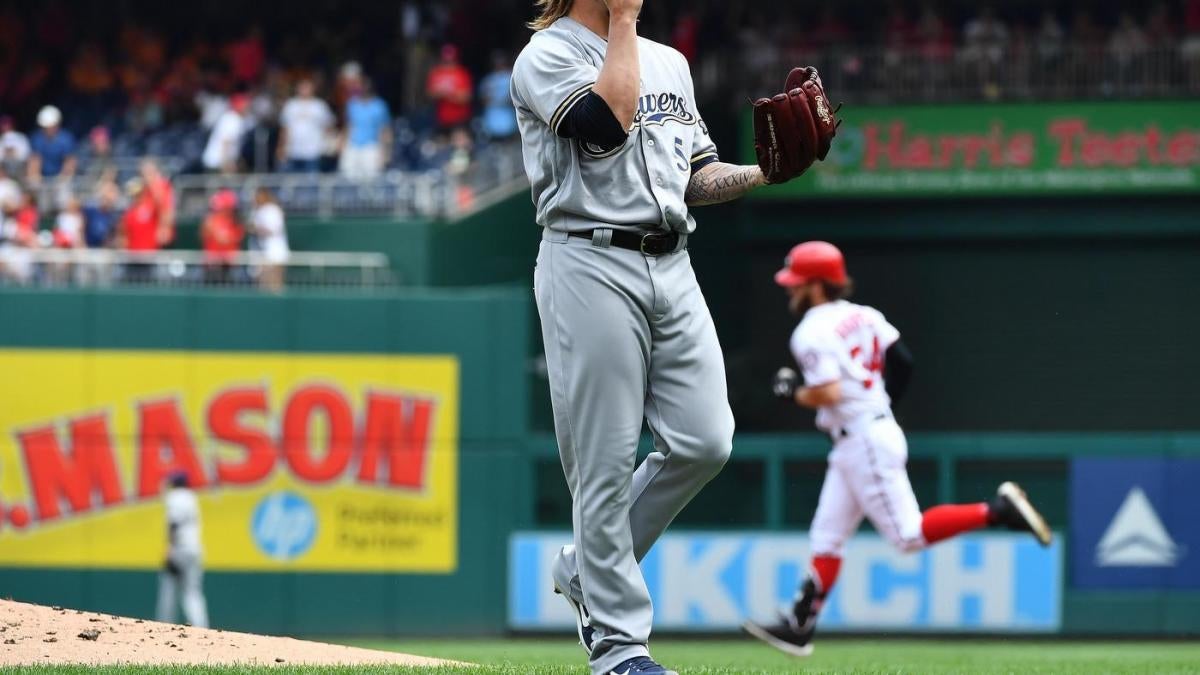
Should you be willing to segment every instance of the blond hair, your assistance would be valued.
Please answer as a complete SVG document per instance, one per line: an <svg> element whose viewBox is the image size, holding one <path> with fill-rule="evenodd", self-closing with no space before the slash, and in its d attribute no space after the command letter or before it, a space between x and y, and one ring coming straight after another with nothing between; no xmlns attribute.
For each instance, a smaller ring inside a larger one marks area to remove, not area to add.
<svg viewBox="0 0 1200 675"><path fill-rule="evenodd" d="M539 15L535 19L527 24L529 28L538 31L548 28L559 19L567 15L571 9L574 0L536 0L535 6L539 9Z"/></svg>

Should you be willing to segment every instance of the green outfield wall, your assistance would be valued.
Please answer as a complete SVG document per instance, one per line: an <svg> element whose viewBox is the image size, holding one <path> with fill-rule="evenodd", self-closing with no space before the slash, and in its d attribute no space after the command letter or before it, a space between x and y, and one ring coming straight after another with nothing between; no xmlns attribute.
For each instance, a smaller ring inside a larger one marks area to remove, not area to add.
<svg viewBox="0 0 1200 675"><path fill-rule="evenodd" d="M142 372L144 363L174 363L178 357L200 365L180 370L179 400L209 406L228 389L270 379L270 405L283 406L290 383L314 362L335 386L403 389L420 380L424 360L449 358L457 364L457 383L440 397L457 397L457 430L438 439L452 441L458 469L449 504L455 524L451 556L356 558L354 552L332 551L330 561L343 570L312 569L302 558L282 562L233 545L234 534L252 527L250 506L230 505L257 486L214 481L204 493L217 517L239 525L205 535L213 555L205 581L214 623L224 628L312 635L497 633L506 627L507 538L514 530L560 530L568 526L568 503L551 436L530 429L531 301L524 287L422 290L371 298L307 294L267 297L246 293L0 291L0 358L23 360L25 367L7 368L4 396L10 408L58 411L52 415L16 420L11 412L0 414L9 427L0 450L0 499L9 518L0 529L0 592L19 599L149 617L154 607L159 511L153 496L105 507L99 488L79 513L64 496L58 520L38 521L33 502L20 500L22 486L34 478L18 437L41 423L56 425L65 446L73 414L112 408L115 427L112 442L119 458L125 445L145 462L145 431L123 433L124 409L146 411L164 392L153 383L174 375ZM1067 482L1074 457L1200 457L1200 437L1193 432L1063 433L917 432L911 438L913 482L921 503L985 498L1000 477L1019 479L1035 495L1055 528L1067 533L1071 524ZM680 528L725 531L803 531L814 508L828 442L816 433L754 434L739 434L732 463L679 519ZM1073 590L1067 573L1061 627L1069 633L1193 633L1200 630L1200 592ZM228 461L230 452L204 423L205 414L185 414L202 466ZM337 501L348 482L306 483L279 469L272 479L285 488ZM151 552L118 565L99 539L119 538ZM56 563L21 563L40 540L52 542L44 553ZM63 533L80 532L81 559L61 551ZM28 506L36 517L22 528L10 522L14 506ZM121 464L122 487L131 491L141 474ZM449 567L432 572L404 571L406 564L437 566L448 559ZM29 376L30 363L49 363L46 378ZM414 495L401 491L378 493L402 503ZM178 460L179 448L166 443L158 451ZM318 462L333 446L311 451ZM154 523L132 532L125 523ZM96 404L75 410L75 399ZM423 495L438 497L440 484Z"/></svg>
<svg viewBox="0 0 1200 675"><path fill-rule="evenodd" d="M205 480L207 593L214 623L223 628L310 635L397 635L495 634L507 629L508 537L514 530L560 532L569 527L569 500L556 454L531 283L539 236L528 195L525 191L458 222L290 219L288 232L296 250L381 251L388 255L401 288L364 295L304 291L271 298L252 289L92 291L0 289L0 595L145 617L152 614L162 538L157 483L165 471L184 468ZM878 306L897 324L918 359L911 391L896 411L910 438L910 476L921 504L984 499L1002 478L1018 480L1031 492L1065 542L1060 629L1069 634L1200 635L1200 590L1160 567L1166 585L1109 589L1075 578L1075 563L1094 557L1071 542L1082 515L1070 484L1081 460L1161 461L1188 471L1200 458L1200 425L1191 378L1200 368L1200 313L1192 310L1200 284L1200 220L1196 216L1194 103L945 107L846 110L845 145L833 162L790 186L766 188L760 199L701 209L689 252L720 333L739 430L731 463L678 519L682 531L779 533L805 530L815 508L829 442L811 430L812 418L772 399L765 383L788 360L787 339L795 323L771 277L792 244L809 239L831 240L846 251L858 301ZM309 541L272 539L270 523L282 515L316 517ZM1176 540L1186 536L1171 519L1168 477L1146 488ZM183 223L175 245L198 248L197 225ZM1200 552L1171 550L1181 570ZM731 139L717 138L727 158L740 155Z"/></svg>
<svg viewBox="0 0 1200 675"><path fill-rule="evenodd" d="M529 487L522 484L528 396L524 394L530 305L523 291L504 290L416 291L390 297L360 298L311 294L273 298L250 293L72 293L4 291L0 295L0 354L18 353L28 360L48 353L58 374L78 363L79 376L48 382L30 376L15 382L11 372L5 373L5 400L55 399L55 390L77 390L80 380L114 394L96 408L115 407L118 430L122 408L162 393L149 384L126 396L120 392L135 365L108 371L115 384L88 375L91 362L131 355L130 363L177 354L218 358L223 354L257 355L281 361L285 378L291 355L330 360L330 368L344 368L343 361L391 355L450 357L457 362L459 423L454 432L459 471L453 489L459 499L450 511L455 561L449 571L427 574L391 573L287 572L287 564L272 572L239 571L236 560L222 571L209 570L206 584L213 621L220 627L277 633L356 634L495 632L503 625L505 589L502 575L507 533L519 525ZM91 564L59 560L53 566L6 563L0 571L0 592L13 598L142 616L152 614L163 529L157 520L150 531L124 532L121 514L156 508L154 500L127 500L113 509L17 527L10 520L0 530L0 558L21 558L37 546L68 546L52 538L65 527L80 528L78 548L95 550L98 537L125 537L151 551L126 569L96 553ZM9 428L0 449L5 459L0 471L6 514L11 514L28 475ZM403 365L394 372L360 375L374 387L406 386ZM191 441L205 467L220 450L195 426ZM251 357L242 375L230 375L225 385L240 385L264 379ZM215 509L243 487L211 484ZM220 547L227 533L206 530L206 548ZM139 442L117 431L111 441L118 449ZM122 484L134 482L138 472L120 466ZM195 402L185 389L179 396L187 406ZM64 401L59 416L77 413ZM182 369L181 381L202 376ZM140 373L139 381L153 382L154 373ZM243 566L258 565L250 552ZM44 419L25 419L22 424L39 424ZM347 383L358 375L340 376Z"/></svg>

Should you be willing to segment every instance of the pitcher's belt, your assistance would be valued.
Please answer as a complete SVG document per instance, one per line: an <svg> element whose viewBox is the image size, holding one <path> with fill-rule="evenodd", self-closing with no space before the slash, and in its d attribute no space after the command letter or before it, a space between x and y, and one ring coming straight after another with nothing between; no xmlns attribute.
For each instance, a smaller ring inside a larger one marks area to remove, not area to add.
<svg viewBox="0 0 1200 675"><path fill-rule="evenodd" d="M661 232L641 233L619 230L594 230L569 232L569 236L588 240L594 242L598 240L597 233L605 235L612 234L607 243L611 246L634 251L650 256L660 256L686 249L686 241L680 242L680 234L676 232Z"/></svg>

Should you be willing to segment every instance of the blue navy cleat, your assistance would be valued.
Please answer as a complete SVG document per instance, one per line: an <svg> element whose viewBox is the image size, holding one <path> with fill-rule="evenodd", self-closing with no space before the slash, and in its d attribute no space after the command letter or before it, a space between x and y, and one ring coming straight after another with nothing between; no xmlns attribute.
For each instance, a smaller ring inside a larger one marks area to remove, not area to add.
<svg viewBox="0 0 1200 675"><path fill-rule="evenodd" d="M577 633L580 643L590 657L595 641L595 630L590 624L590 614L584 605L573 600L569 593L563 591L556 585L554 591L566 600L571 608L577 627Z"/></svg>
<svg viewBox="0 0 1200 675"><path fill-rule="evenodd" d="M669 670L657 663L652 659L646 656L640 656L626 660L611 670L609 675L679 675L676 671Z"/></svg>

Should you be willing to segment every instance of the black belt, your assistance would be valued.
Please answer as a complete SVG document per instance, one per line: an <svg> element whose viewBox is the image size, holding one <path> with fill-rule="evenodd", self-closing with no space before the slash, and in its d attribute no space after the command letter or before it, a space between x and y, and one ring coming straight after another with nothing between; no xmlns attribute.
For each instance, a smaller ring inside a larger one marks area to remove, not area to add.
<svg viewBox="0 0 1200 675"><path fill-rule="evenodd" d="M676 232L664 232L638 233L621 230L611 230L610 246L639 252L649 256L660 256L675 252L679 246L680 235ZM595 229L590 231L570 232L569 236L593 241Z"/></svg>

